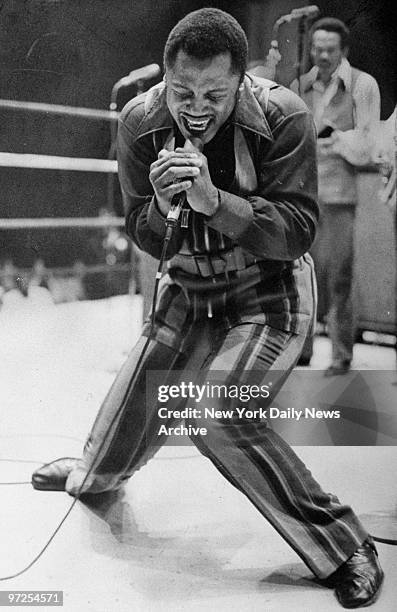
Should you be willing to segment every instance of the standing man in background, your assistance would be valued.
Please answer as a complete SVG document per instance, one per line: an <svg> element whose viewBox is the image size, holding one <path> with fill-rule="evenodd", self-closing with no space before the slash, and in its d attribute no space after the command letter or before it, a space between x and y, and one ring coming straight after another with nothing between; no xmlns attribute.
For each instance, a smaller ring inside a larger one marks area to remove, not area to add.
<svg viewBox="0 0 397 612"><path fill-rule="evenodd" d="M356 168L365 165L371 145L371 139L380 121L380 95L377 83L372 76L352 67L347 59L349 38L349 30L341 20L326 17L315 22L311 30L311 57L315 66L301 78L300 88L296 79L291 86L292 90L300 94L313 113L318 135L317 145L319 186L320 218L319 231L312 250L316 268L320 291L319 300L320 312L328 311L328 331L332 344L332 361L325 374L329 376L343 374L349 371L352 362L355 331L355 316L352 297L354 246L354 230L355 210L357 202ZM321 291L326 286L325 296Z"/></svg>

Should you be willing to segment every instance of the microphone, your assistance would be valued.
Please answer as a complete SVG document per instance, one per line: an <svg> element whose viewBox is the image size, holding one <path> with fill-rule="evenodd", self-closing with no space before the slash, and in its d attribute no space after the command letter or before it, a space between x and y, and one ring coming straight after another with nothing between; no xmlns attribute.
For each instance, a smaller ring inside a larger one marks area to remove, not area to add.
<svg viewBox="0 0 397 612"><path fill-rule="evenodd" d="M126 87L131 85L137 82L151 79L157 77L160 73L160 66L154 63L142 67L138 69L131 71L127 76L123 77L115 83L114 88Z"/></svg>
<svg viewBox="0 0 397 612"><path fill-rule="evenodd" d="M184 191L172 197L171 207L167 215L166 221L166 225L174 227L178 222L181 211L186 200L186 192Z"/></svg>
<svg viewBox="0 0 397 612"><path fill-rule="evenodd" d="M294 9L290 12L294 19L295 18L299 18L304 17L309 18L313 18L317 17L320 13L320 10L318 6L314 5L308 5L310 6L306 6L299 8Z"/></svg>
<svg viewBox="0 0 397 612"><path fill-rule="evenodd" d="M276 22L277 28L284 23L289 23L295 19L299 19L304 18L309 19L313 19L320 14L320 10L318 6L314 5L309 5L303 7L291 10L291 13L280 17Z"/></svg>
<svg viewBox="0 0 397 612"><path fill-rule="evenodd" d="M186 192L184 191L175 195L172 199L171 207L167 215L166 221L166 225L167 229L166 238L170 237L172 231L176 226L178 222L181 211L186 200ZM192 137L186 140L183 148L188 151L193 151L197 150L202 151L204 145L200 138L196 137ZM186 179L182 178L178 180L181 182Z"/></svg>

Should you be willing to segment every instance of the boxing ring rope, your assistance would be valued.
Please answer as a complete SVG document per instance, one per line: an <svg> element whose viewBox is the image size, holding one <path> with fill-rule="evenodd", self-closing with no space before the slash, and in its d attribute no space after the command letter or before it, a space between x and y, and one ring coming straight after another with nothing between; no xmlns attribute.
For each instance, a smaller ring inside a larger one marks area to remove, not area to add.
<svg viewBox="0 0 397 612"><path fill-rule="evenodd" d="M111 160L92 158L77 158L58 156L35 154L27 154L4 152L0 152L0 167L11 167L37 169L94 172L117 173L117 161Z"/></svg>
<svg viewBox="0 0 397 612"><path fill-rule="evenodd" d="M123 217L102 216L100 217L74 217L60 218L26 218L0 219L0 230L36 229L57 228L97 228L120 227L124 226L125 221Z"/></svg>
<svg viewBox="0 0 397 612"><path fill-rule="evenodd" d="M33 154L22 154L16 153L0 152L0 167L8 167L38 169L72 171L111 173L117 173L117 161L92 158L74 158L58 156L52 156ZM123 217L115 217L109 214L100 217L58 218L28 218L0 219L0 229L26 229L78 227L90 228L101 227L118 227L123 226L125 221Z"/></svg>
<svg viewBox="0 0 397 612"><path fill-rule="evenodd" d="M51 155L0 152L0 167L66 171L104 173L114 176L118 170L117 161L110 159L86 158L79 158ZM0 218L0 230L23 230L73 228L84 228L89 229L102 228L107 229L124 227L125 223L124 217L113 216L111 212L99 216L85 217ZM112 125L118 120L119 113L113 110L109 111L105 110L43 103L17 101L4 99L0 99L0 109L4 109L61 116L66 116L101 121L110 121ZM103 271L116 267L103 264L94 265L90 264L85 272ZM73 267L59 269L50 268L51 273L68 272L73 272ZM117 264L116 268L129 269L135 258L132 252L132 261L128 264Z"/></svg>
<svg viewBox="0 0 397 612"><path fill-rule="evenodd" d="M0 99L0 108L3 108L11 110L16 110L68 116L85 118L86 119L113 121L117 121L119 113L115 111L110 111L99 109L95 109L83 107L77 107L62 105L11 100L7 99Z"/></svg>

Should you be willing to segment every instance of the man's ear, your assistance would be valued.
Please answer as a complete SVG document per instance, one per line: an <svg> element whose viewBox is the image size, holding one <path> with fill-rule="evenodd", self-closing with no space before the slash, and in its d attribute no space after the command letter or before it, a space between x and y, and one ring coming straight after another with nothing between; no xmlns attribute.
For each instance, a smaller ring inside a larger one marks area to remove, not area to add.
<svg viewBox="0 0 397 612"><path fill-rule="evenodd" d="M349 48L347 45L342 51L343 56L346 58L348 57L349 52Z"/></svg>
<svg viewBox="0 0 397 612"><path fill-rule="evenodd" d="M239 86L236 92L235 97L235 103L238 103L243 92L244 88L244 82L242 81Z"/></svg>

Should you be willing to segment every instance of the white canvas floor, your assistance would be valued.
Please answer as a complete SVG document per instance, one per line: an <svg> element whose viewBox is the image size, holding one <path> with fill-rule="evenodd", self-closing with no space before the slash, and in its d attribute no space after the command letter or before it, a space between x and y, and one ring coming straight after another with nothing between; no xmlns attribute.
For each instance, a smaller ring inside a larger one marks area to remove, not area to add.
<svg viewBox="0 0 397 612"><path fill-rule="evenodd" d="M0 590L63 590L65 612L126 612L267 611L340 611L332 591L319 587L306 567L242 495L224 480L206 459L191 447L164 447L153 460L129 481L124 493L98 500L94 507L78 502L43 556L22 576L0 583ZM95 302L83 302L52 306L41 293L28 300L10 299L0 312L0 376L1 388L0 475L2 502L0 508L0 538L1 544L0 577L18 572L37 555L73 501L64 493L34 491L29 483L32 469L59 456L78 456L95 413L116 372L140 331L141 299L122 296ZM352 504L372 532L396 538L396 448L392 446L364 447L298 447L297 451L326 490L333 490L340 498ZM394 401L395 351L389 348L356 344L354 367L391 370L384 396L388 404ZM394 611L396 598L397 547L378 544L379 553L386 575L382 596L371 609L384 612ZM312 368L321 369L327 365L330 347L327 338L316 338Z"/></svg>

